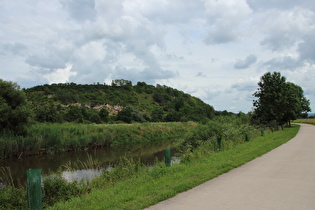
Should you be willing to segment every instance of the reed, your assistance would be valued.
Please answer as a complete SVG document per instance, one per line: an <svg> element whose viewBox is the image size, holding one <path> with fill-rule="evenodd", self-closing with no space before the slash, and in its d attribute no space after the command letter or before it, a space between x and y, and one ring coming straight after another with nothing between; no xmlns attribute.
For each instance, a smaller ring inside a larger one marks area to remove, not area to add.
<svg viewBox="0 0 315 210"><path fill-rule="evenodd" d="M28 136L17 136L11 133L6 133L0 134L0 150L1 158L16 157L26 155L30 155L46 153L58 153L68 151L73 151L84 150L89 148L104 147L115 147L123 145L133 145L137 143L152 142L160 142L165 140L174 139L184 135L188 131L197 125L197 123L191 122L186 122L182 123L154 123L132 124L118 124L112 125L106 124L102 125L90 124L75 124L71 123L55 124L35 124L28 129Z"/></svg>
<svg viewBox="0 0 315 210"><path fill-rule="evenodd" d="M0 167L0 182L4 183L6 186L10 186L15 187L14 181L13 180L11 171L10 167L6 166L2 167Z"/></svg>
<svg viewBox="0 0 315 210"><path fill-rule="evenodd" d="M64 171L64 170L69 171L73 171L83 169L101 169L103 166L103 164L97 160L95 158L94 160L91 154L86 153L87 157L87 160L83 162L84 161L79 160L74 162L70 161L61 166L61 170Z"/></svg>

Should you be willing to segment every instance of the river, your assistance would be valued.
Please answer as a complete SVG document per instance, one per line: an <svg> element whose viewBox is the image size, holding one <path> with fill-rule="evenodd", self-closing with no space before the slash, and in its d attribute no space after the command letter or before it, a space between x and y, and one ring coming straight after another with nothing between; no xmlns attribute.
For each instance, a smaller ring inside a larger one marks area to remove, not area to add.
<svg viewBox="0 0 315 210"><path fill-rule="evenodd" d="M0 170L0 177L11 175L15 185L24 184L26 181L26 171L29 169L41 168L43 177L48 174L57 172L58 170L62 170L62 175L67 181L79 180L83 178L91 179L100 173L99 169L83 169L71 171L67 170L67 166L71 163L71 165L81 165L88 164L92 160L101 164L104 169L109 169L119 161L121 157L125 156L132 157L147 165L152 165L157 157L161 161L164 157L164 149L173 147L174 142L158 142L160 143L143 144L135 145L132 147L106 148L90 149L90 150L75 152L66 152L59 154L50 154L38 156L32 156L20 158L0 160L0 167L8 169L11 171L5 170L5 175ZM0 186L4 183L0 179ZM173 148L172 152L174 155L175 151Z"/></svg>

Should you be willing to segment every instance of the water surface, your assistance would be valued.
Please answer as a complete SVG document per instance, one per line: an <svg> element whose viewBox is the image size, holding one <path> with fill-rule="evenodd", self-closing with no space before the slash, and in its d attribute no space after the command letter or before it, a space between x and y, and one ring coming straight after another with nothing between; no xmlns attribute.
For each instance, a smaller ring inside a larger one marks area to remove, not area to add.
<svg viewBox="0 0 315 210"><path fill-rule="evenodd" d="M72 171L67 170L67 166L71 163L71 165L81 165L85 163L88 164L92 160L96 162L101 163L103 167L108 169L117 163L121 157L125 156L132 157L136 159L140 159L141 162L148 165L152 165L157 157L161 161L164 157L164 148L173 147L174 141L167 142L161 142L135 145L132 147L106 148L90 149L90 150L75 152L66 152L59 154L54 154L38 156L33 156L16 159L12 159L0 160L0 167L9 167L15 184L20 183L26 183L26 170L40 168L42 171L42 175L46 175L62 169L62 175L65 179L70 181L77 180L84 178L91 179L100 174L100 170L96 169L83 169Z"/></svg>

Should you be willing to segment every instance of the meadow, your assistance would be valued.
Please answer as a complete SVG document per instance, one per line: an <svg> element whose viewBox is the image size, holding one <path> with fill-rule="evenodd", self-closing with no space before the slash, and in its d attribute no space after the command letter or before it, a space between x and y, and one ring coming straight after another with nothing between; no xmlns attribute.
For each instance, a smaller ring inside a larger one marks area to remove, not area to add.
<svg viewBox="0 0 315 210"><path fill-rule="evenodd" d="M303 123L315 125L315 118L308 118L306 119L299 119L292 121L295 123Z"/></svg>

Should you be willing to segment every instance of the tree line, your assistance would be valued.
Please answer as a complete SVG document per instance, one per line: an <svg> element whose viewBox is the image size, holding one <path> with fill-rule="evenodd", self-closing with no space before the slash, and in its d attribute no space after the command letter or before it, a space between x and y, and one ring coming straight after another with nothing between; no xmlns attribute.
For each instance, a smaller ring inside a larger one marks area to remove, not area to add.
<svg viewBox="0 0 315 210"><path fill-rule="evenodd" d="M36 122L44 122L61 123L65 122L88 123L110 123L155 122L196 121L205 123L215 116L222 115L227 116L236 114L225 111L215 111L213 107L205 103L199 99L176 89L163 85L150 85L143 82L139 82L133 86L131 81L121 79L113 80L111 85L97 83L93 84L88 84L62 83L49 85L47 84L25 89L21 89L16 83L5 81L0 79L0 131L7 130L13 130L19 133L25 133L26 127L29 123ZM310 102L306 98L301 87L293 83L289 82L278 72L268 73L262 76L259 82L257 91L253 94L257 99L253 101L253 111L247 114L241 112L236 115L246 120L251 116L251 123L260 125L273 127L277 128L285 124L290 125L290 121L305 115L310 111ZM114 105L119 105L120 109L113 113L105 105L107 104ZM102 105L100 110L94 107Z"/></svg>

